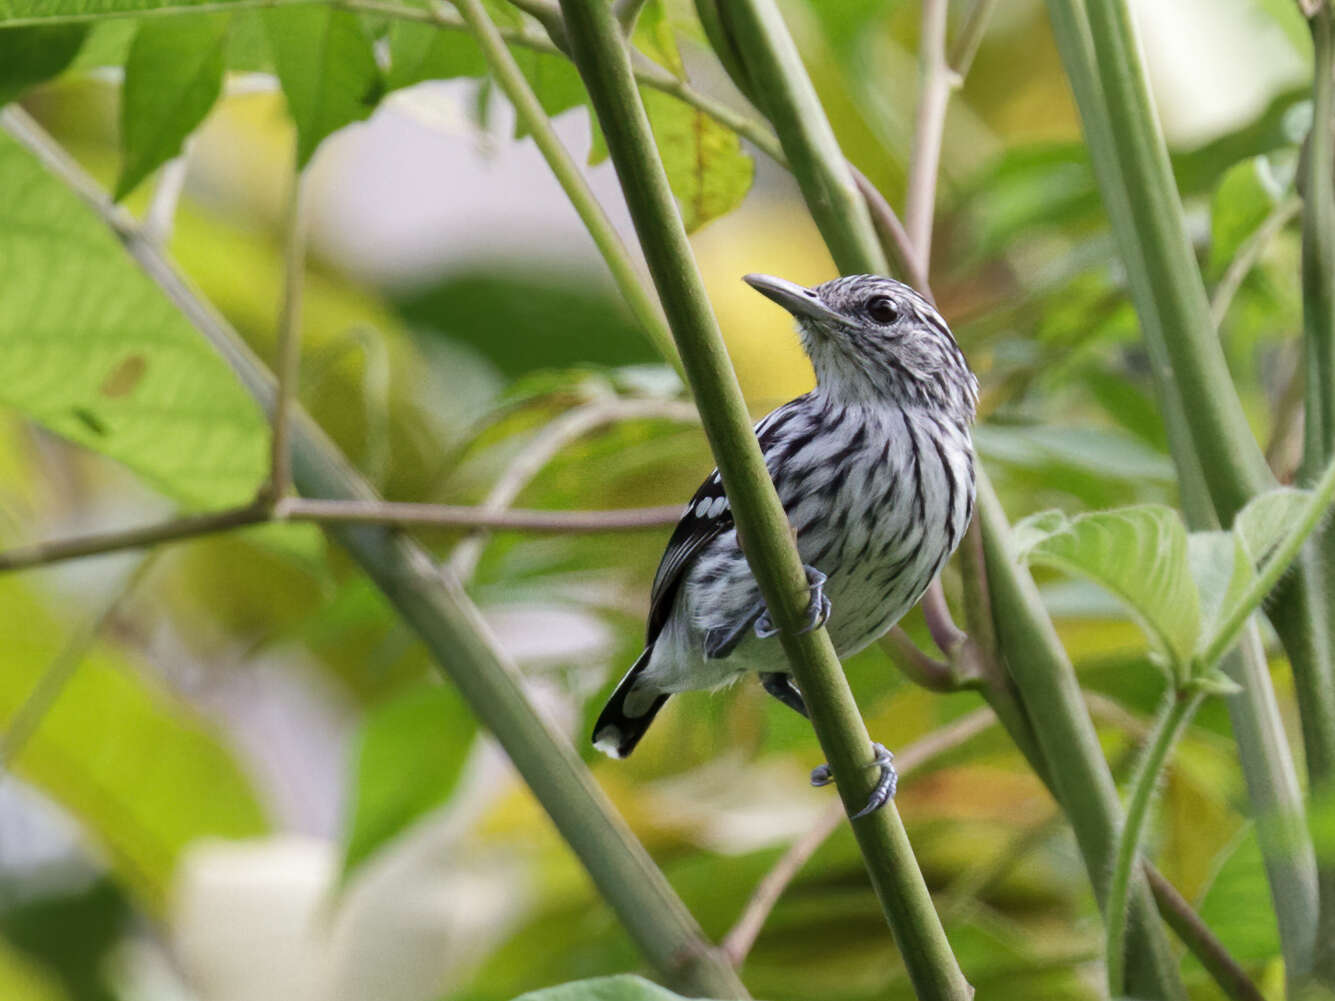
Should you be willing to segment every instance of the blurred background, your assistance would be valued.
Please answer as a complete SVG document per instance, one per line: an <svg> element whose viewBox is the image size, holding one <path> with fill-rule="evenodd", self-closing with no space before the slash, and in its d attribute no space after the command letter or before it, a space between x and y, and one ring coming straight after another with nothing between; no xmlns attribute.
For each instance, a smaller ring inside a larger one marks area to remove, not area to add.
<svg viewBox="0 0 1335 1001"><path fill-rule="evenodd" d="M573 978L641 968L635 949L505 760L366 577L314 528L284 525L0 576L0 929L0 997L48 1001L288 1001L340 999L497 1001ZM390 499L477 505L500 487L522 508L596 509L683 503L713 463L680 384L621 304L590 239L501 94L481 77L419 82L389 74L390 92L370 117L325 141L308 171L310 233L300 399L371 482ZM997 4L975 65L946 122L932 274L938 302L984 384L978 446L1011 516L1175 498L1175 485L1137 328L1041 3ZM834 800L805 781L821 754L806 724L751 685L675 698L631 761L605 762L586 745L591 719L640 646L650 581L669 530L554 536L419 533L460 574L544 709L561 724L711 937L726 934L764 873ZM1049 798L1005 737L988 728L904 776L898 802L956 950L982 998L1097 998L1101 929L1079 857ZM1286 197L1310 117L1308 32L1289 0L1136 0L1153 89L1208 280L1218 281L1242 245ZM168 245L177 263L265 358L272 358L293 133L253 11L236 14L225 94L175 165L131 194L126 205L141 215L161 184L182 185ZM744 140L728 153L743 180L732 209L695 229L692 240L752 411L758 415L810 387L812 377L786 316L739 281L753 270L815 284L835 272L788 174ZM257 411L238 419L238 461L185 493L61 438L24 403L0 392L0 539L5 546L152 521L177 509L244 502L261 478L263 430ZM1153 847L1161 868L1268 990L1283 985L1274 924L1223 706L1210 703L1181 749L1165 790ZM782 3L847 155L899 206L916 102L918 5L890 0ZM758 999L911 997L847 829L827 839L779 901L742 970ZM1291 224L1271 239L1238 289L1220 332L1272 464L1288 479L1297 460L1298 232ZM1093 587L1051 577L1043 590L1094 704L1109 759L1125 778L1162 687L1139 631ZM24 97L25 107L108 186L119 168L120 72L136 23L99 23L70 71ZM977 709L975 695L936 696L909 684L875 646L846 665L872 734L898 751ZM666 12L694 85L739 109L746 106L707 50L689 4L671 2ZM592 146L587 109L577 95L555 120L560 136L582 163ZM586 165L588 180L630 246L635 245L611 166ZM1193 997L1220 996L1191 958L1185 960ZM1275 680L1292 718L1287 673Z"/></svg>

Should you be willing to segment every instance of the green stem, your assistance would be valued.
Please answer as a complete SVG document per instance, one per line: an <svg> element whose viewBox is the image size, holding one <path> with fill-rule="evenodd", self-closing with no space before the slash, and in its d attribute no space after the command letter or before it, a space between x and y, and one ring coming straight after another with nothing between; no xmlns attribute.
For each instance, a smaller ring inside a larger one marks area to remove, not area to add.
<svg viewBox="0 0 1335 1001"><path fill-rule="evenodd" d="M1134 303L1139 314L1189 525L1198 530L1228 525L1247 498L1274 483L1245 422L1204 299L1203 285L1181 222L1181 210L1161 140L1124 15L1114 0L1099 3L1101 31L1094 33L1084 0L1047 0L1053 32L1077 102L1094 170L1127 271ZM1228 701L1254 813L1260 818L1276 814L1292 817L1302 830L1304 810L1288 743L1277 715L1272 684L1255 644L1247 643L1225 663L1229 673L1251 682ZM1283 641L1299 689L1309 767L1320 766L1328 740L1305 707L1319 704L1329 664L1324 612L1314 587L1316 576L1304 567L1288 577L1269 614ZM1266 866L1280 918L1287 969L1291 971L1310 968L1316 873L1309 841L1303 838L1294 851L1267 841ZM1224 400L1233 417L1215 427L1198 404L1208 400L1216 407ZM1188 390L1184 373L1195 373L1195 385ZM1279 785L1268 780L1287 775Z"/></svg>
<svg viewBox="0 0 1335 1001"><path fill-rule="evenodd" d="M1105 958L1109 998L1116 999L1126 995L1125 954L1128 904L1132 874L1139 871L1136 862L1153 792L1179 735L1204 698L1204 693L1187 694L1175 692L1156 724L1153 740L1133 782L1124 824L1118 843L1105 911L1106 944Z"/></svg>
<svg viewBox="0 0 1335 1001"><path fill-rule="evenodd" d="M1332 37L1332 12L1325 2L1310 23L1314 46L1313 117L1302 184L1304 201L1302 253L1302 295L1307 367L1304 469L1309 476L1325 466L1335 448L1335 190L1332 186L1332 172L1335 168L1335 152L1332 148L1332 55L1335 43Z"/></svg>
<svg viewBox="0 0 1335 1001"><path fill-rule="evenodd" d="M601 254L621 294L641 328L659 354L682 373L672 337L657 303L644 286L626 249L577 165L557 136L545 111L506 45L504 39L480 0L451 0L473 34L496 79L514 107L517 117L534 141Z"/></svg>
<svg viewBox="0 0 1335 1001"><path fill-rule="evenodd" d="M825 629L797 635L808 599L808 587L786 515L774 490L670 190L633 77L630 61L609 6L600 0L562 0L566 30L574 57L599 120L651 273L660 294L726 488L745 552L810 710L817 736L839 781L839 793L850 814L862 807L874 783L867 767L871 743ZM852 823L875 889L920 999L967 999L972 993L952 953L893 802Z"/></svg>
<svg viewBox="0 0 1335 1001"><path fill-rule="evenodd" d="M1279 580L1288 570L1309 536L1316 529L1335 497L1335 461L1331 461L1326 468L1294 525L1274 550L1252 582L1216 629L1215 633L1200 655L1200 659L1207 668L1212 667L1234 643L1253 612L1274 589Z"/></svg>
<svg viewBox="0 0 1335 1001"><path fill-rule="evenodd" d="M747 992L723 954L708 942L696 921L600 790L568 740L530 702L517 671L499 649L481 615L455 579L440 569L429 553L399 531L379 525L348 525L329 528L412 628L485 726L491 730L641 951L662 976L683 990L720 998L746 998ZM211 304L194 290L122 209L27 115L12 105L0 114L5 129L78 194L112 228L141 269L214 347L267 412L274 408L275 378ZM292 455L294 483L307 497L360 501L376 500L374 492L311 419L296 407L292 421Z"/></svg>
<svg viewBox="0 0 1335 1001"><path fill-rule="evenodd" d="M764 111L774 127L806 203L841 274L886 274L889 269L866 205L851 174L796 47L773 0L735 0L718 8L745 63L746 72L760 96Z"/></svg>
<svg viewBox="0 0 1335 1001"><path fill-rule="evenodd" d="M1100 908L1107 908L1109 864L1122 823L1116 789L1070 663L1027 570L1014 559L1008 522L986 475L980 473L978 485L978 515L982 525L988 583L999 644L1028 720L1034 721L1033 730L1055 794L1069 818ZM1145 882L1138 873L1133 873L1130 884L1128 940L1131 963L1127 971L1135 997L1184 999L1176 963Z"/></svg>

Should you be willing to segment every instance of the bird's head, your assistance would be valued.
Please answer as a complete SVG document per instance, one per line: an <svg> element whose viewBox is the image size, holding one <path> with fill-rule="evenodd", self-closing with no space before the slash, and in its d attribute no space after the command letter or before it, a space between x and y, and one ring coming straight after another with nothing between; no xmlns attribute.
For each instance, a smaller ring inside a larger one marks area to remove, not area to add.
<svg viewBox="0 0 1335 1001"><path fill-rule="evenodd" d="M749 274L743 280L786 309L796 318L803 345L812 362L821 391L845 400L885 401L940 410L965 422L972 420L979 386L944 320L928 301L902 282L880 276L862 275L837 278L810 289L769 275Z"/></svg>

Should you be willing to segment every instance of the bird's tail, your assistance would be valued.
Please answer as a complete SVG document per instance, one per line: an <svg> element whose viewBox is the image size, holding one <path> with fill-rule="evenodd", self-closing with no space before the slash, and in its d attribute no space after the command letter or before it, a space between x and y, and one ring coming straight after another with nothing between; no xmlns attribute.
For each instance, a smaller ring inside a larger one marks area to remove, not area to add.
<svg viewBox="0 0 1335 1001"><path fill-rule="evenodd" d="M592 738L595 747L614 758L623 758L629 755L641 738L668 697L667 693L660 692L642 676L653 650L651 645L638 658L613 692L595 724Z"/></svg>

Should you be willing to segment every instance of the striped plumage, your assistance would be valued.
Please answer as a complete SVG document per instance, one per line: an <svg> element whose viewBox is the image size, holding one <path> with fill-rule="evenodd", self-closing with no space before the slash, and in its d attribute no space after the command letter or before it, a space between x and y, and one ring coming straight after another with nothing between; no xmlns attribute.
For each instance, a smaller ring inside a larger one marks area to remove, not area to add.
<svg viewBox="0 0 1335 1001"><path fill-rule="evenodd" d="M747 276L751 285L792 312L817 376L818 388L770 413L755 426L764 457L794 530L803 562L826 576L823 591L832 609L826 624L839 656L855 653L887 631L915 604L960 541L973 513L975 477L970 432L978 386L944 321L927 301L902 283L875 275L840 278L811 290L767 276ZM670 693L721 686L748 672L759 672L768 691L803 712L779 639L752 630L765 608L740 547L717 470L697 490L671 538L653 585L646 649L613 694L594 728L594 743L616 757L628 755Z"/></svg>

